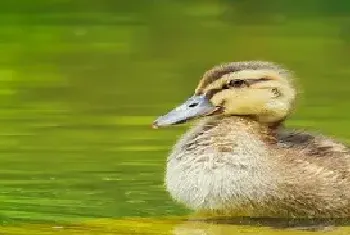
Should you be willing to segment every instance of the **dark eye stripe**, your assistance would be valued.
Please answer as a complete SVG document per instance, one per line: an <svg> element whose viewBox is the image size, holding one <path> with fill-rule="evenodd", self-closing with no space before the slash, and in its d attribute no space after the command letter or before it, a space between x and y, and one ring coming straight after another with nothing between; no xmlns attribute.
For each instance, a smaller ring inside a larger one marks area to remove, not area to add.
<svg viewBox="0 0 350 235"><path fill-rule="evenodd" d="M264 81L268 81L272 79L266 78L261 78L259 79L245 79L245 80L249 85L257 83Z"/></svg>
<svg viewBox="0 0 350 235"><path fill-rule="evenodd" d="M207 92L206 95L207 98L210 99L216 94L222 91L224 89L220 88L216 88L218 89L212 89Z"/></svg>
<svg viewBox="0 0 350 235"><path fill-rule="evenodd" d="M215 88L210 90L206 93L206 97L209 99L210 99L216 94L226 89L235 88L235 87L231 87L227 84L224 84L222 88ZM265 78L261 78L259 79L245 79L241 81L244 81L248 86L250 85L264 81L267 81L272 79ZM236 86L236 89L240 89L238 88Z"/></svg>

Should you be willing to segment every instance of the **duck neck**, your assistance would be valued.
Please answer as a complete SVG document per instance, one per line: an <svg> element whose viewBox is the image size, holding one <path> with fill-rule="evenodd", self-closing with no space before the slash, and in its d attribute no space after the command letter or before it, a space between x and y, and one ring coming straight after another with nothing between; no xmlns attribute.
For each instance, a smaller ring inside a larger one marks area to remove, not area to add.
<svg viewBox="0 0 350 235"><path fill-rule="evenodd" d="M264 143L268 145L274 144L278 141L276 137L279 128L282 126L282 122L276 123L262 123L251 117L245 116L212 116L203 120L196 126L190 130L178 144L176 149L182 151L194 152L199 155L206 151L211 151L212 147L219 152L231 152L236 150L243 151L248 148L250 152L261 148L255 144L260 143ZM176 150L175 154L179 154Z"/></svg>
<svg viewBox="0 0 350 235"><path fill-rule="evenodd" d="M212 118L208 120L204 126L204 132L207 127L209 131L212 128L218 130L216 131L223 134L218 136L222 136L226 133L230 134L230 136L241 133L246 133L268 144L274 144L277 140L276 136L279 129L283 127L283 121L280 121L271 123L259 122L256 118L249 116L217 116Z"/></svg>

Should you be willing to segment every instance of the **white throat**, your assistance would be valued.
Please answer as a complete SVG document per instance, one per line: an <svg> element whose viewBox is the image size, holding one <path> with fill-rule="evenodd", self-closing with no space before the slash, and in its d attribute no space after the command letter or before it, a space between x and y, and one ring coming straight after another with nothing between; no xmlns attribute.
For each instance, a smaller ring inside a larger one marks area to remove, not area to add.
<svg viewBox="0 0 350 235"><path fill-rule="evenodd" d="M268 161L268 153L266 144L260 139L253 126L250 126L248 122L238 117L215 118L211 117L204 120L185 134L178 142L174 148L168 159L166 175L166 187L174 199L185 204L192 209L201 210L224 210L237 208L243 205L249 204L252 200L256 202L263 201L266 196L266 192L275 191L267 189L273 185L277 185L270 182L275 179L269 166ZM270 174L272 177L265 177Z"/></svg>

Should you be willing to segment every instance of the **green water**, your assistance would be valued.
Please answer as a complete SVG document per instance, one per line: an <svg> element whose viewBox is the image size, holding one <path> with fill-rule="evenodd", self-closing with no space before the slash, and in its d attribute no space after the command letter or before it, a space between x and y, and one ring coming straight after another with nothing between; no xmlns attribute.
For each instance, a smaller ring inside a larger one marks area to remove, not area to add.
<svg viewBox="0 0 350 235"><path fill-rule="evenodd" d="M166 156L177 137L186 130L186 126L156 131L150 128L153 119L185 99L191 94L203 72L216 64L227 61L250 60L269 60L284 64L295 72L301 92L296 112L291 118L288 125L320 131L346 141L350 139L348 128L350 123L349 101L350 71L348 54L350 50L350 4L345 1L263 1L259 3L252 1L117 1L20 0L0 2L0 215L2 223L32 222L69 223L103 218L118 219L137 216L146 218L188 215L189 211L172 201L163 188L163 175Z"/></svg>

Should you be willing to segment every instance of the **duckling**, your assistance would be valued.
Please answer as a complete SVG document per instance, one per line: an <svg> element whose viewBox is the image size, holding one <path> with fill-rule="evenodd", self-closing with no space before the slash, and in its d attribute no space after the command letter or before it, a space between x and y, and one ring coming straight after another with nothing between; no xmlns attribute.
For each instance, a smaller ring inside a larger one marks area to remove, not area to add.
<svg viewBox="0 0 350 235"><path fill-rule="evenodd" d="M285 128L283 124L293 108L296 94L292 73L281 66L272 62L256 61L226 63L214 67L204 74L193 96L185 102L167 114L158 118L153 124L155 128L179 124L194 119L200 120L177 142L167 160L165 179L166 189L175 200L198 212L229 216L308 218L343 218L350 215L350 152L348 147L337 141L323 136Z"/></svg>

